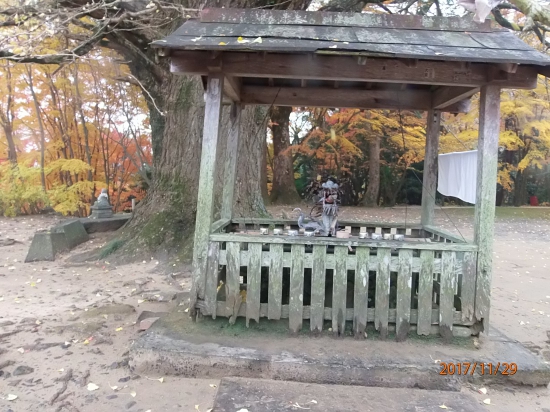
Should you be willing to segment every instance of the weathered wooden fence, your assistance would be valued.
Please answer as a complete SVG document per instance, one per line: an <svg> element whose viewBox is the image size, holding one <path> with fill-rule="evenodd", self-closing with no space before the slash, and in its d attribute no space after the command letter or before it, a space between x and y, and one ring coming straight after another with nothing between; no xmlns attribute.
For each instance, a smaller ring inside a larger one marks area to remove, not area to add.
<svg viewBox="0 0 550 412"><path fill-rule="evenodd" d="M203 315L228 317L232 323L239 315L258 322L261 317L272 319L288 318L290 330L295 333L302 329L303 319L309 319L311 331L322 331L326 321L331 320L333 333L343 334L348 321L352 322L353 334L363 336L367 323L372 323L384 338L394 323L398 340L405 338L411 329L422 335L439 332L443 337L451 337L453 328L475 325L474 313L477 247L434 228L413 227L405 229L396 225L350 223L351 233L362 231L407 233L407 237L419 236L420 242L377 241L354 238L345 239L277 236L242 233L223 233L244 224L236 220L222 224L216 221L216 230L210 236L204 298L197 303ZM256 221L245 223L251 231L265 223ZM272 227L289 223L278 221L264 224Z"/></svg>

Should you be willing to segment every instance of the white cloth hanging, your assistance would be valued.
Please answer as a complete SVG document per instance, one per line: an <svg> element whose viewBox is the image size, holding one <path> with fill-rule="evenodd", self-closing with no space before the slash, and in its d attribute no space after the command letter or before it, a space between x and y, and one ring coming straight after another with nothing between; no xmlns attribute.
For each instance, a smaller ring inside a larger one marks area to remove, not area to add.
<svg viewBox="0 0 550 412"><path fill-rule="evenodd" d="M455 197L469 203L475 204L476 198L478 151L473 151L457 152L438 155L438 190L442 195Z"/></svg>

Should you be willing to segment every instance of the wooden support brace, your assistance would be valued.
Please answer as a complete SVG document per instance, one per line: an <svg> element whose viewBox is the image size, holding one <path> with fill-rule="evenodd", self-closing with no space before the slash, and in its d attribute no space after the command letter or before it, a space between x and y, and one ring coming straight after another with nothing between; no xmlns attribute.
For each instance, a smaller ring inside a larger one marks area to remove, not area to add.
<svg viewBox="0 0 550 412"><path fill-rule="evenodd" d="M479 91L479 88L465 87L439 87L433 94L432 101L432 105L434 109L441 110L445 111L445 108L459 102L469 98L473 95Z"/></svg>
<svg viewBox="0 0 550 412"><path fill-rule="evenodd" d="M242 79L230 76L226 76L224 80L224 95L234 102L240 102L241 87Z"/></svg>
<svg viewBox="0 0 550 412"><path fill-rule="evenodd" d="M207 88L201 158L197 210L194 240L193 265L193 281L190 301L191 315L195 316L195 304L198 299L205 299L208 246L210 232L213 220L214 180L217 146L219 134L223 89L223 77L220 73L209 74Z"/></svg>
<svg viewBox="0 0 550 412"><path fill-rule="evenodd" d="M481 88L479 123L478 163L474 236L474 240L478 247L477 274L475 308L475 317L479 320L483 320L484 331L488 334L491 289L492 267L492 258L496 193L498 162L498 145L500 126L500 87L491 85Z"/></svg>
<svg viewBox="0 0 550 412"><path fill-rule="evenodd" d="M434 218L435 200L437 184L438 158L440 127L441 113L436 110L428 111L424 167L423 180L422 200L421 225L432 225Z"/></svg>

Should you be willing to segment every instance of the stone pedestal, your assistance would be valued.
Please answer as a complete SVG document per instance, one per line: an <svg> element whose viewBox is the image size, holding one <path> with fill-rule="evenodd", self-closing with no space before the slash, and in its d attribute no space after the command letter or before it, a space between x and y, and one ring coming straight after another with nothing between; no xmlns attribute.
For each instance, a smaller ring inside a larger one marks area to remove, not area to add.
<svg viewBox="0 0 550 412"><path fill-rule="evenodd" d="M110 205L105 206L101 205L95 205L91 206L91 213L90 218L92 219L109 218L113 217L113 213L112 208Z"/></svg>

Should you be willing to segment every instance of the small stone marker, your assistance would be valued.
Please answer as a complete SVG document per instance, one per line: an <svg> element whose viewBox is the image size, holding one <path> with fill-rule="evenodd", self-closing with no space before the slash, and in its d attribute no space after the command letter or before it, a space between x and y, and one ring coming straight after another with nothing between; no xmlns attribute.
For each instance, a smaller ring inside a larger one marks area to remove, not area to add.
<svg viewBox="0 0 550 412"><path fill-rule="evenodd" d="M101 189L101 193L95 203L91 207L91 213L90 218L94 219L105 218L109 218L113 216L112 206L110 205L108 197L107 189Z"/></svg>
<svg viewBox="0 0 550 412"><path fill-rule="evenodd" d="M144 331L150 328L154 322L155 323L159 318L160 317L155 317L151 318L148 318L141 321L139 325L139 329L140 331Z"/></svg>

